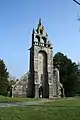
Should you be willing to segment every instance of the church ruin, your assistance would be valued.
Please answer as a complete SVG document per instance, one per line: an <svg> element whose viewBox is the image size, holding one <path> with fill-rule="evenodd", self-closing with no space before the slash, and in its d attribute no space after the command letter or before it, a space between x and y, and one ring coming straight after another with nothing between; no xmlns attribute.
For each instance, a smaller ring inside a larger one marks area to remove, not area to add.
<svg viewBox="0 0 80 120"><path fill-rule="evenodd" d="M39 22L36 30L33 29L32 34L32 44L29 50L30 50L30 64L29 71L26 75L26 77L24 77L24 79L21 79L13 86L12 91L13 97L16 96L22 96L34 98L34 97L37 98L41 97L44 98L49 98L60 97L61 95L61 88L63 88L63 87L59 80L59 72L57 68L55 70L53 67L53 49L52 45L49 40L48 38L48 34L45 31L44 27L41 22L41 19L39 19ZM25 81L23 80L25 79Z"/></svg>

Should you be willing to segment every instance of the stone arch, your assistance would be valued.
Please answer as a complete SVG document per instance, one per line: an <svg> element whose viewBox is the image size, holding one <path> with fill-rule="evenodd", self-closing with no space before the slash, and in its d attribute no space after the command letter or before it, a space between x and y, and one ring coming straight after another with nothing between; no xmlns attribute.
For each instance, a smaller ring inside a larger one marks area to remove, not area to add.
<svg viewBox="0 0 80 120"><path fill-rule="evenodd" d="M38 35L36 35L37 41L40 42L40 36Z"/></svg>
<svg viewBox="0 0 80 120"><path fill-rule="evenodd" d="M43 40L42 37L40 42L43 44L44 44L44 38Z"/></svg>
<svg viewBox="0 0 80 120"><path fill-rule="evenodd" d="M48 98L49 96L48 83L48 78L47 65L47 53L44 51L40 50L38 53L38 74L39 84L41 84L43 88L43 93L42 94L43 96L41 97Z"/></svg>

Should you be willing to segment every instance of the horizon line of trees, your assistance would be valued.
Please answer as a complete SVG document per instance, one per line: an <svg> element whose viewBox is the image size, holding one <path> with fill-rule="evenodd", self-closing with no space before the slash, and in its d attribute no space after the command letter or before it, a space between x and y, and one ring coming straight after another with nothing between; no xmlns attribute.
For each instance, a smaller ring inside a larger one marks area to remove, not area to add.
<svg viewBox="0 0 80 120"><path fill-rule="evenodd" d="M72 97L78 94L80 94L80 69L78 69L80 66L80 65L79 65L74 62L72 62L72 60L67 57L67 56L60 52L58 52L54 55L53 60L53 65L55 69L56 67L59 71L60 75L60 81L63 85L65 96L66 97ZM0 95L9 96L11 97L11 93L10 95L8 94L10 91L13 84L15 84L15 82L17 82L12 79L9 80L10 76L5 64L3 60L0 59Z"/></svg>

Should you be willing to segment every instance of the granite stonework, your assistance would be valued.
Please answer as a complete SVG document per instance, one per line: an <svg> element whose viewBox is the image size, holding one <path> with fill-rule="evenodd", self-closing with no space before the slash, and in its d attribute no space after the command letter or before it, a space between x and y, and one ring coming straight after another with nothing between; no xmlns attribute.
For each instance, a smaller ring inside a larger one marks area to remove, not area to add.
<svg viewBox="0 0 80 120"><path fill-rule="evenodd" d="M17 82L16 85L13 86L13 96L23 96L39 98L40 97L44 98L48 98L61 97L61 90L63 87L59 80L59 72L57 68L55 70L53 67L53 49L52 45L48 39L48 36L44 29L44 27L41 22L41 19L39 19L39 23L37 28L35 31L33 28L32 35L32 44L30 50L30 66L29 71L26 75Z"/></svg>
<svg viewBox="0 0 80 120"><path fill-rule="evenodd" d="M12 97L26 97L27 93L28 77L29 73L29 72L26 73L26 74L19 79L19 81L17 81L15 85L12 86Z"/></svg>

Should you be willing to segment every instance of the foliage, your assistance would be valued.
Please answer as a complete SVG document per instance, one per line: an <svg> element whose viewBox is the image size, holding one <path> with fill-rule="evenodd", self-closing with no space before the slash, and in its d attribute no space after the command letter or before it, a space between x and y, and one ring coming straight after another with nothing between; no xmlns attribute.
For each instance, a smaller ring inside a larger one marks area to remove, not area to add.
<svg viewBox="0 0 80 120"><path fill-rule="evenodd" d="M15 83L17 82L11 79L9 82L10 82L10 86L17 84Z"/></svg>
<svg viewBox="0 0 80 120"><path fill-rule="evenodd" d="M4 61L0 59L0 95L2 95L7 96L8 92L9 83L8 78L9 78L9 74L5 65Z"/></svg>
<svg viewBox="0 0 80 120"><path fill-rule="evenodd" d="M10 76L9 79L9 83L8 92L9 90L8 95L10 97L12 97L12 85L15 85L17 81L18 80L14 77Z"/></svg>
<svg viewBox="0 0 80 120"><path fill-rule="evenodd" d="M56 66L59 70L60 74L60 81L63 85L65 94L66 97L73 96L76 94L78 79L78 74L79 76L78 69L78 65L74 62L70 61L72 60L70 59L66 56L63 54L59 52L57 53L56 53L53 59L53 63L55 68Z"/></svg>

